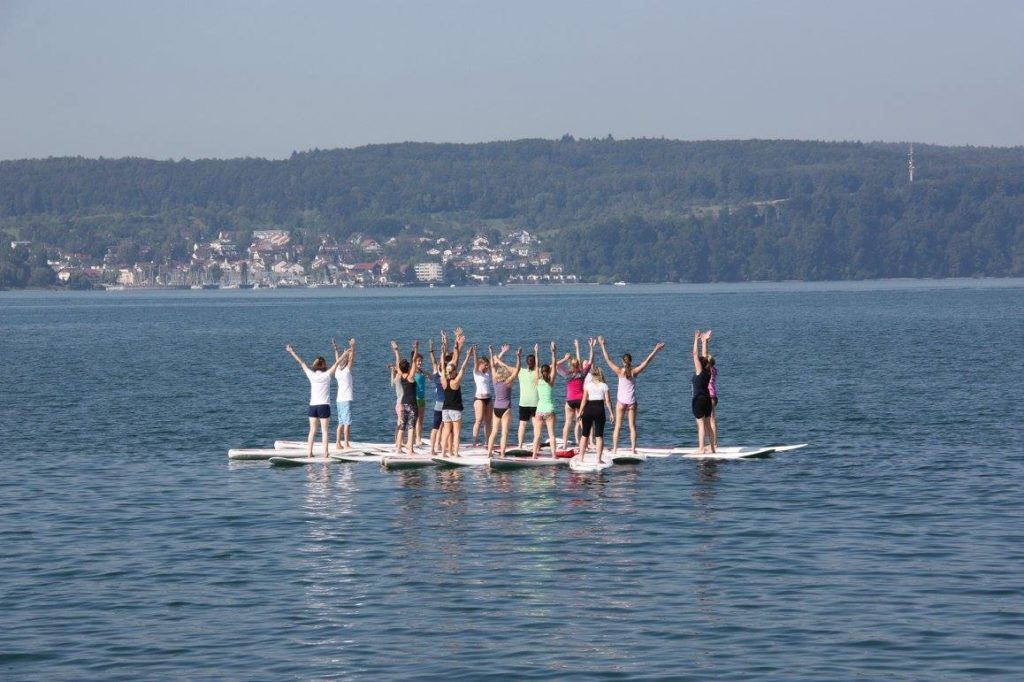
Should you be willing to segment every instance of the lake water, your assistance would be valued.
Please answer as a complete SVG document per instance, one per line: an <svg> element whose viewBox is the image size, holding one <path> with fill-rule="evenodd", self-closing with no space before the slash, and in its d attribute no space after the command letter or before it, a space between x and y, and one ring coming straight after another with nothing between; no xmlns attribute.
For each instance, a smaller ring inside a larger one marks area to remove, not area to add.
<svg viewBox="0 0 1024 682"><path fill-rule="evenodd" d="M866 679L1020 679L1024 674L1024 280L361 291L10 293L0 295L0 436L6 465L0 470L0 677L7 679L479 679L483 678ZM457 325L465 327L470 341L530 345L603 333L612 352L642 358L659 339L669 344L638 382L641 442L662 445L696 440L689 410L690 341L694 327L715 329L712 350L719 358L722 444L811 443L803 450L763 460L711 464L671 458L587 476L560 471L494 473L470 470L387 473L370 464L276 470L263 463L228 463L226 450L304 436L307 381L283 348L289 341L306 357L329 351L329 338L358 337L353 438L384 441L391 435L393 394L387 383L388 339L408 342Z"/></svg>

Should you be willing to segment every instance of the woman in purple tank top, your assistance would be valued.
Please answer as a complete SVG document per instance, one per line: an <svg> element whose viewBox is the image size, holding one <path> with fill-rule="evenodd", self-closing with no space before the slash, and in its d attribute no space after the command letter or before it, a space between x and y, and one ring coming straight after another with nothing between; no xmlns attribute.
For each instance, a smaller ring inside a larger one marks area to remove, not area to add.
<svg viewBox="0 0 1024 682"><path fill-rule="evenodd" d="M710 377L708 385L708 391L711 401L711 414L709 422L711 441L713 448L717 449L718 445L718 440L717 419L716 412L718 401L717 385L716 384L718 372L715 359L708 351L708 344L713 331L709 329L702 334L702 355L706 358L710 373Z"/></svg>
<svg viewBox="0 0 1024 682"><path fill-rule="evenodd" d="M513 383L517 380L521 366L521 358L522 348L517 348L515 355L515 365L511 367L502 361L502 355L509 350L510 346L504 343L496 356L491 348L491 370L493 374L493 389L494 393L493 414L498 423L492 426L487 443L487 457L493 456L495 440L500 426L501 436L499 451L499 456L504 457L506 449L511 418L511 392Z"/></svg>

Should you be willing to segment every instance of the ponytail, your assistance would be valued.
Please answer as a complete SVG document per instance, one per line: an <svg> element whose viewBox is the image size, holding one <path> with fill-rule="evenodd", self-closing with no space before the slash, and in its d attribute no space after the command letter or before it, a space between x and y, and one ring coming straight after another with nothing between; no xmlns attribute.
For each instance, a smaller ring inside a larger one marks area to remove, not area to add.
<svg viewBox="0 0 1024 682"><path fill-rule="evenodd" d="M633 379L632 357L630 353L626 353L622 356L623 366L623 374L624 378L629 379Z"/></svg>

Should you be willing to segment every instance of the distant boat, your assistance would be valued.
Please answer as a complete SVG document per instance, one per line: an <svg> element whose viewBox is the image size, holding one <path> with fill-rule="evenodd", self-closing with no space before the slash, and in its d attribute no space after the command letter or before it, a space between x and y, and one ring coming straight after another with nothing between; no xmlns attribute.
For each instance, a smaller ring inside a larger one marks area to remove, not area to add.
<svg viewBox="0 0 1024 682"><path fill-rule="evenodd" d="M125 286L121 285L104 285L104 289L107 291L121 291L125 290Z"/></svg>
<svg viewBox="0 0 1024 682"><path fill-rule="evenodd" d="M201 285L201 288L207 290L218 289L220 288L220 284L216 283L208 283Z"/></svg>
<svg viewBox="0 0 1024 682"><path fill-rule="evenodd" d="M257 286L253 283L243 283L238 285L239 290L240 289L252 289L256 287Z"/></svg>
<svg viewBox="0 0 1024 682"><path fill-rule="evenodd" d="M614 283L614 286L626 286L627 284L627 282L623 281L618 281Z"/></svg>

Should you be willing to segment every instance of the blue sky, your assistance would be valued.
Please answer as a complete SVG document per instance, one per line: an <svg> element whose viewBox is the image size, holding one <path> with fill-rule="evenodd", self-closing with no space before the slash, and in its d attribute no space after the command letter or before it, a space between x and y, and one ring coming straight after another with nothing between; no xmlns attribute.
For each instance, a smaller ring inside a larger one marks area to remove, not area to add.
<svg viewBox="0 0 1024 682"><path fill-rule="evenodd" d="M776 138L900 141L1004 146L1024 144L1024 2L866 1L556 2L423 1L367 2L72 2L0 0L0 159L72 155L186 158L257 156L282 158L297 150L407 141L470 142L531 137L664 137L680 139Z"/></svg>

